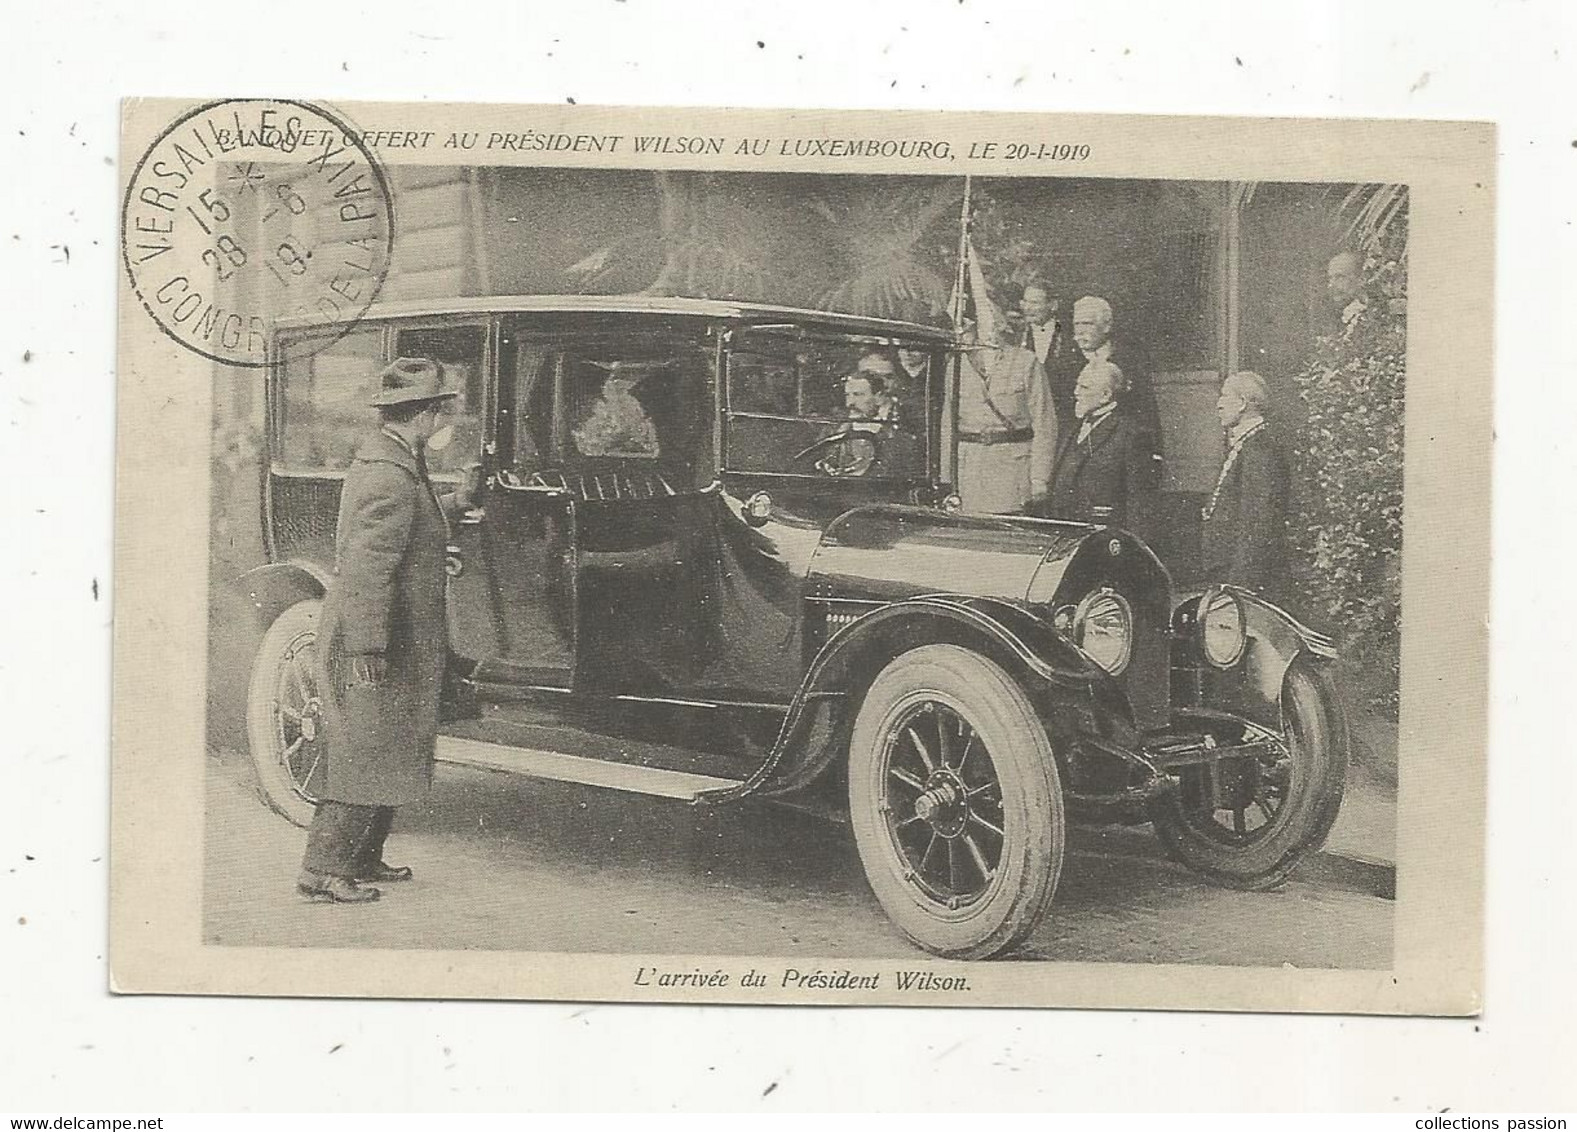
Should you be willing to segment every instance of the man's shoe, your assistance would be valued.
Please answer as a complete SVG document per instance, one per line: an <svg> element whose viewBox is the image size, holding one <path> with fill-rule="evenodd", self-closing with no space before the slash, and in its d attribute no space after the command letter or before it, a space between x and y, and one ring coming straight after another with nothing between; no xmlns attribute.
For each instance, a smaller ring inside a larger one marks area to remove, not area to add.
<svg viewBox="0 0 1577 1132"><path fill-rule="evenodd" d="M352 878L304 872L298 877L297 888L298 894L312 901L342 903L368 903L378 900L382 894L377 888L361 887Z"/></svg>
<svg viewBox="0 0 1577 1132"><path fill-rule="evenodd" d="M405 866L398 867L389 865L380 861L368 868L360 871L354 879L358 883L376 882L389 883L407 881L411 880L413 876L412 868Z"/></svg>

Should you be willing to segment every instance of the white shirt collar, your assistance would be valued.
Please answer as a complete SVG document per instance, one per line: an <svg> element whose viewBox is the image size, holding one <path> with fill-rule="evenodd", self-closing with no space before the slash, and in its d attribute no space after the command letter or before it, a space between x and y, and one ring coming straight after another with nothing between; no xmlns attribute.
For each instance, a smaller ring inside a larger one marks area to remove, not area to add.
<svg viewBox="0 0 1577 1132"><path fill-rule="evenodd" d="M1104 419L1118 408L1117 402L1111 401L1093 410L1082 419L1079 434L1079 440L1083 439Z"/></svg>

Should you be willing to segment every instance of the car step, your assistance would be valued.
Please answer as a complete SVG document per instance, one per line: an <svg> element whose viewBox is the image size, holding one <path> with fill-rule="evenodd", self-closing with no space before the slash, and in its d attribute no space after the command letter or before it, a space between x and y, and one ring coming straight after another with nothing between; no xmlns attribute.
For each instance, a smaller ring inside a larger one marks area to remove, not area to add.
<svg viewBox="0 0 1577 1132"><path fill-rule="evenodd" d="M594 759L554 752L510 746L451 736L440 736L437 741L436 758L439 762L661 797L693 801L703 793L736 787L741 780Z"/></svg>

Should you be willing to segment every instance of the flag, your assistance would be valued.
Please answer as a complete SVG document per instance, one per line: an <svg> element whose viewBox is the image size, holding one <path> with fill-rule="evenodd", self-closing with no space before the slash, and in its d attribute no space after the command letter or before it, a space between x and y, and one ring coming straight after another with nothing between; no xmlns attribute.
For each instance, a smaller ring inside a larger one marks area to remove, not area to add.
<svg viewBox="0 0 1577 1132"><path fill-rule="evenodd" d="M963 261L950 308L959 313L957 331L962 332L968 322L975 321L977 330L977 342L996 344L1004 320L1003 316L990 299L980 259L973 246L972 237L966 235L963 244Z"/></svg>

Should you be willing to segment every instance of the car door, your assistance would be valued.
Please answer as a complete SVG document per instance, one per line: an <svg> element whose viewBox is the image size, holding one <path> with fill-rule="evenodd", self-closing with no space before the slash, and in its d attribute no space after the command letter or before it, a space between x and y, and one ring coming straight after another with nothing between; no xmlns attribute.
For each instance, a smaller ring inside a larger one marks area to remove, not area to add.
<svg viewBox="0 0 1577 1132"><path fill-rule="evenodd" d="M566 572L559 585L572 606L575 636L573 687L579 693L662 697L689 687L709 654L716 614L715 496L706 490L714 478L710 455L711 391L716 348L703 325L680 328L633 320L581 322L550 342L523 339L515 352L523 360L540 348L552 355L524 367L551 371L554 393L518 400L526 413L514 433L537 445L534 471L526 473L519 438L516 459L526 484L562 493L569 529L563 558L551 565Z"/></svg>
<svg viewBox="0 0 1577 1132"><path fill-rule="evenodd" d="M473 677L482 684L567 689L572 683L576 641L575 590L576 511L571 493L542 465L541 452L550 449L558 363L554 342L520 335L511 326L492 326L485 342L487 405L482 454L486 474L481 498L453 523L449 597L452 648L466 658L479 662Z"/></svg>
<svg viewBox="0 0 1577 1132"><path fill-rule="evenodd" d="M495 332L492 425L486 443L489 473L481 507L462 517L456 528L456 575L450 586L454 648L480 663L475 678L486 686L571 690L590 695L663 696L691 687L711 655L718 617L715 524L710 422L716 345L704 326L681 328L638 320L519 316L502 318Z"/></svg>

